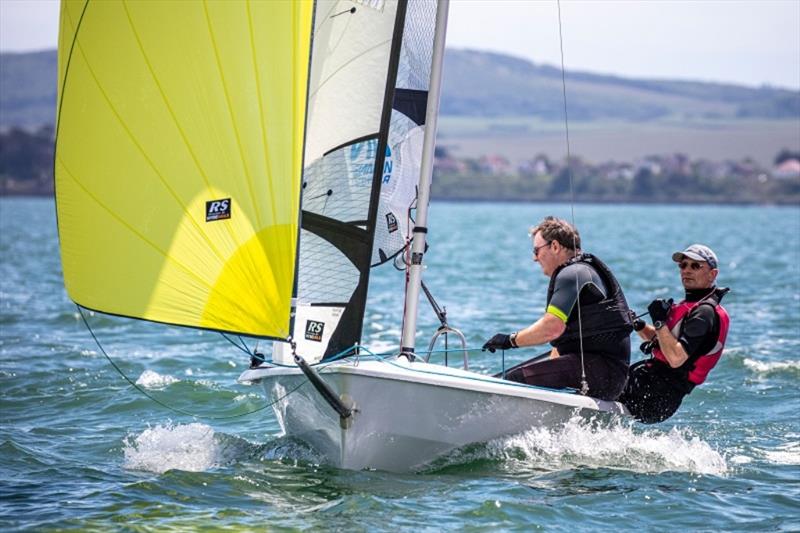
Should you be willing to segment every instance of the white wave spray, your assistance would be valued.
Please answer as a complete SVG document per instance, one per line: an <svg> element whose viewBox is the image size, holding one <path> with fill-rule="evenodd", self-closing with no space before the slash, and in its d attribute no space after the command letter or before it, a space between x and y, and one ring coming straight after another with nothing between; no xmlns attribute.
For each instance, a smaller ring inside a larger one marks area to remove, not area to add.
<svg viewBox="0 0 800 533"><path fill-rule="evenodd" d="M561 426L553 428L540 427L532 429L524 433L491 441L483 449L461 450L449 455L445 463L462 463L478 459L498 459L513 465L514 471L539 470L561 470L579 468L605 468L631 471L641 473L659 473L667 471L685 472L699 474L724 475L728 470L727 462L721 454L700 438L693 436L687 431L674 428L668 431L653 429L638 430L634 425L618 421L602 423L578 416L574 417Z"/></svg>
<svg viewBox="0 0 800 533"><path fill-rule="evenodd" d="M161 389L180 380L170 375L162 375L154 371L147 369L138 377L136 384L147 389Z"/></svg>
<svg viewBox="0 0 800 533"><path fill-rule="evenodd" d="M745 358L743 362L746 367L755 373L764 374L768 374L784 372L800 372L800 361L780 361L766 362Z"/></svg>
<svg viewBox="0 0 800 533"><path fill-rule="evenodd" d="M204 424L194 423L176 426L170 423L149 428L137 436L129 435L125 440L124 452L125 468L160 473L174 469L195 472L201 472L230 462L233 458L230 447L223 444L211 427Z"/></svg>
<svg viewBox="0 0 800 533"><path fill-rule="evenodd" d="M795 441L779 445L773 449L759 449L766 459L775 464L790 465L800 465L800 441Z"/></svg>

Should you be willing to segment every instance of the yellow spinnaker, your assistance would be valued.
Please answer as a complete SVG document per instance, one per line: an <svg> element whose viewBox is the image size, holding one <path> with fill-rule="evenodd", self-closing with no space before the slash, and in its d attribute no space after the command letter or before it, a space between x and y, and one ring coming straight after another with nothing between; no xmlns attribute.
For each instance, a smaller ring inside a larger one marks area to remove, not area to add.
<svg viewBox="0 0 800 533"><path fill-rule="evenodd" d="M276 0L178 1L65 0L62 4L59 51L59 98L55 173L58 220L65 283L69 296L82 306L99 311L160 322L277 338L288 337L296 258L312 8L311 1Z"/></svg>

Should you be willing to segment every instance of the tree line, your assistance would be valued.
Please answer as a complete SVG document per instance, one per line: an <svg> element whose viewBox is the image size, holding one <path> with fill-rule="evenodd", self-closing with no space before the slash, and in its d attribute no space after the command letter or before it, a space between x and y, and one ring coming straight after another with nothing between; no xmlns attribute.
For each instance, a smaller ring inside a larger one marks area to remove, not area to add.
<svg viewBox="0 0 800 533"><path fill-rule="evenodd" d="M443 149L437 148L435 173L431 192L433 199L467 200L568 201L599 202L675 203L747 203L800 204L800 177L780 176L748 159L736 162L693 161L682 155L652 156L634 163L610 163L592 165L575 156L568 162L552 162L540 154L529 165L513 168L508 164L497 168L483 158L467 158L455 160ZM53 170L54 132L52 126L44 126L35 131L13 128L0 133L0 195L51 195L53 191ZM775 168L789 160L800 161L800 152L782 150L775 156Z"/></svg>
<svg viewBox="0 0 800 533"><path fill-rule="evenodd" d="M12 128L5 132L0 132L0 195L49 195L53 193L54 130L52 126L48 125L31 132L18 128Z"/></svg>

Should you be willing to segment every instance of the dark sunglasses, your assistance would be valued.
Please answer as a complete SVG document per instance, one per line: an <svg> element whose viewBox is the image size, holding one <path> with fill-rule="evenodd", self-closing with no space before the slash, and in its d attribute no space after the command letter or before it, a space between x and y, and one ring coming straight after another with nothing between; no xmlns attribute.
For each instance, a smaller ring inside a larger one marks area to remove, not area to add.
<svg viewBox="0 0 800 533"><path fill-rule="evenodd" d="M703 264L696 262L683 261L678 264L680 270L684 270L688 268L690 268L695 271L699 270L703 268Z"/></svg>
<svg viewBox="0 0 800 533"><path fill-rule="evenodd" d="M543 248L544 248L551 245L553 241L549 241L544 244L540 246L536 247L533 248L533 257L538 258L539 251Z"/></svg>

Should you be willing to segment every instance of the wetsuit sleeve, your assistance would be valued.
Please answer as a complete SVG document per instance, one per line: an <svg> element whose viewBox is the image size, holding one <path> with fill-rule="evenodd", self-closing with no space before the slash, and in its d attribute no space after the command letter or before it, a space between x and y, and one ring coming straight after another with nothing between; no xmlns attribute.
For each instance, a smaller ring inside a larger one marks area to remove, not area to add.
<svg viewBox="0 0 800 533"><path fill-rule="evenodd" d="M602 281L597 273L589 266L582 264L573 264L561 270L556 277L553 294L547 305L546 312L552 314L566 323L571 312L577 300L578 287L581 291L581 300L588 303L605 298L606 290Z"/></svg>
<svg viewBox="0 0 800 533"><path fill-rule="evenodd" d="M709 305L699 305L686 316L680 335L679 341L683 346L688 356L690 357L703 355L712 349L716 343L719 331L716 313L713 307Z"/></svg>

